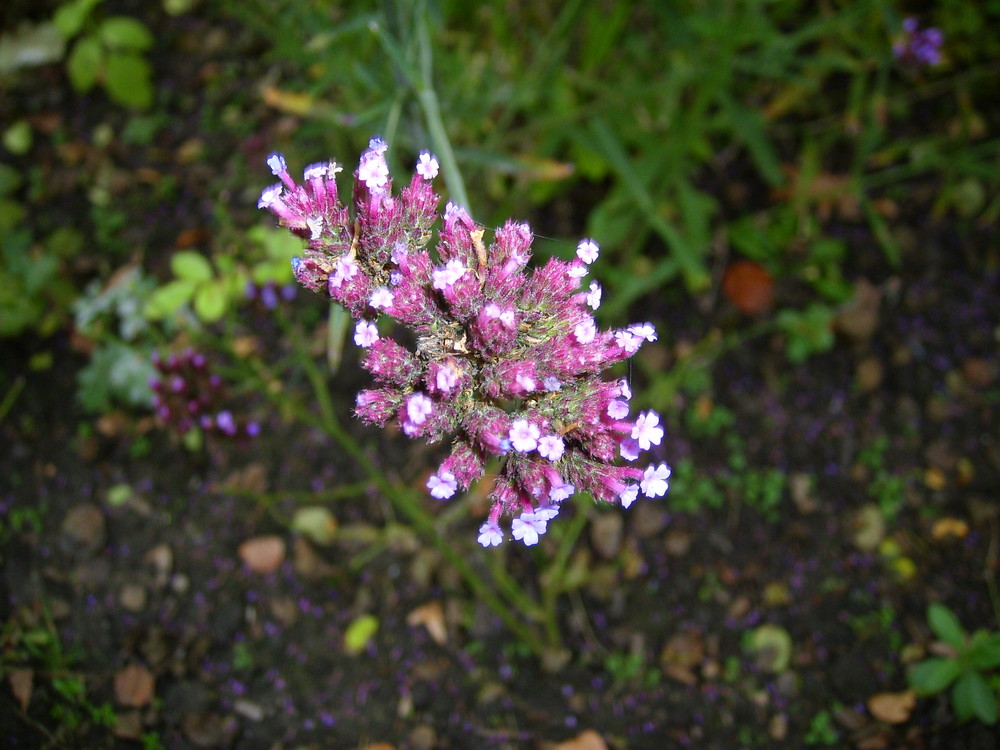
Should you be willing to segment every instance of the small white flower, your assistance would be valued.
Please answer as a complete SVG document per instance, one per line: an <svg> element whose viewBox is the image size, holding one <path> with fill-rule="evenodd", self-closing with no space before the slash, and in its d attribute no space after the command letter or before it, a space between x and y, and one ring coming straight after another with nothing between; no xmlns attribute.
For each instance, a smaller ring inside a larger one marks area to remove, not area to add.
<svg viewBox="0 0 1000 750"><path fill-rule="evenodd" d="M590 284L589 290L590 289L586 299L589 306L595 310L599 308L601 302L602 292L601 286L595 281Z"/></svg>
<svg viewBox="0 0 1000 750"><path fill-rule="evenodd" d="M632 430L631 437L637 440L639 445L642 450L649 450L652 445L659 445L664 433L663 429L658 426L659 422L659 417L654 411L648 411L640 414Z"/></svg>
<svg viewBox="0 0 1000 750"><path fill-rule="evenodd" d="M512 534L515 539L522 541L527 546L534 546L539 540L540 535L545 533L547 526L547 522L532 512L527 512L512 521Z"/></svg>
<svg viewBox="0 0 1000 750"><path fill-rule="evenodd" d="M433 412L433 403L429 397L422 393L415 393L408 398L406 406L408 421L414 425L422 425Z"/></svg>
<svg viewBox="0 0 1000 750"><path fill-rule="evenodd" d="M465 275L467 269L463 265L461 261L453 258L446 263L444 267L435 269L433 273L433 288L443 290L453 285Z"/></svg>
<svg viewBox="0 0 1000 750"><path fill-rule="evenodd" d="M633 484L634 485L628 485L619 495L620 502L623 508L627 509L637 498L639 487Z"/></svg>
<svg viewBox="0 0 1000 750"><path fill-rule="evenodd" d="M574 336L579 343L585 345L591 343L594 339L596 335L596 327L594 321L588 318L576 326L574 330Z"/></svg>
<svg viewBox="0 0 1000 750"><path fill-rule="evenodd" d="M449 472L443 472L440 474L433 474L428 480L426 485L432 496L438 499L447 499L454 495L457 488L457 481L453 474Z"/></svg>
<svg viewBox="0 0 1000 750"><path fill-rule="evenodd" d="M387 287L379 287L372 295L369 301L370 306L376 309L381 309L387 311L391 308L394 298L393 294Z"/></svg>
<svg viewBox="0 0 1000 750"><path fill-rule="evenodd" d="M581 260L588 265L596 261L599 255L599 247L592 239L586 239L581 241L578 245L576 253Z"/></svg>
<svg viewBox="0 0 1000 750"><path fill-rule="evenodd" d="M639 348L642 342L642 338L635 335L631 332L627 330L619 330L614 333L617 345L630 354L634 354Z"/></svg>
<svg viewBox="0 0 1000 750"><path fill-rule="evenodd" d="M652 324L647 322L648 323L634 324L629 326L627 330L635 336L644 339L649 342L653 342L657 340L657 335L655 329Z"/></svg>
<svg viewBox="0 0 1000 750"><path fill-rule="evenodd" d="M439 165L437 159L432 156L429 152L424 151L419 154L419 159L416 170L419 175L426 180L430 180L436 177L439 171Z"/></svg>
<svg viewBox="0 0 1000 750"><path fill-rule="evenodd" d="M283 155L275 153L269 156L266 161L267 164L270 168L273 174L277 176L287 171L286 163Z"/></svg>
<svg viewBox="0 0 1000 750"><path fill-rule="evenodd" d="M435 384L439 390L445 393L450 393L459 382L459 375L452 367L442 366L437 372L435 379Z"/></svg>
<svg viewBox="0 0 1000 750"><path fill-rule="evenodd" d="M358 322L355 330L354 339L356 345L363 348L367 348L373 345L379 339L377 327L373 323L363 320Z"/></svg>
<svg viewBox="0 0 1000 750"><path fill-rule="evenodd" d="M609 402L607 409L607 415L613 419L620 420L626 418L629 412L628 402L616 399L614 399Z"/></svg>
<svg viewBox="0 0 1000 750"><path fill-rule="evenodd" d="M563 454L565 447L562 438L557 435L546 435L538 440L537 450L542 457L554 462L559 460Z"/></svg>
<svg viewBox="0 0 1000 750"><path fill-rule="evenodd" d="M479 530L478 543L484 547L499 546L503 541L503 535L498 525L494 523L484 523Z"/></svg>
<svg viewBox="0 0 1000 750"><path fill-rule="evenodd" d="M559 503L571 497L575 491L575 486L569 482L556 487L553 487L549 494L549 501L553 503Z"/></svg>
<svg viewBox="0 0 1000 750"><path fill-rule="evenodd" d="M637 441L630 437L625 437L620 444L620 453L623 458L629 461L635 461L639 455L639 445Z"/></svg>
<svg viewBox="0 0 1000 750"><path fill-rule="evenodd" d="M513 449L519 452L529 452L536 449L540 435L540 431L538 427L530 422L526 419L521 419L513 422L509 431L509 438Z"/></svg>
<svg viewBox="0 0 1000 750"><path fill-rule="evenodd" d="M558 378L552 376L548 376L543 381L543 386L546 391L555 392L561 390L562 385Z"/></svg>
<svg viewBox="0 0 1000 750"><path fill-rule="evenodd" d="M661 496L665 494L669 487L668 480L671 474L671 470L666 463L662 463L655 467L651 465L645 469L643 478L640 483L641 492L648 497L653 498Z"/></svg>

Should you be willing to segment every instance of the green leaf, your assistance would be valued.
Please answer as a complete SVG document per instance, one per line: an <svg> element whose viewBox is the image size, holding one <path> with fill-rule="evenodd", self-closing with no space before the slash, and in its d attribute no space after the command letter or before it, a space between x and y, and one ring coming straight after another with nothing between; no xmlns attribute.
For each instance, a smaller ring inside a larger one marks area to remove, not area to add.
<svg viewBox="0 0 1000 750"><path fill-rule="evenodd" d="M178 310L181 306L190 301L195 292L196 284L188 279L177 279L155 290L150 296L145 308L145 316L151 320L161 320L168 317Z"/></svg>
<svg viewBox="0 0 1000 750"><path fill-rule="evenodd" d="M153 100L153 89L151 83L151 70L148 62L141 56L133 53L111 52L108 57L105 71L104 84L109 94L116 102L129 107L142 110L149 108Z"/></svg>
<svg viewBox="0 0 1000 750"><path fill-rule="evenodd" d="M101 25L98 32L101 38L109 48L121 50L143 51L149 49L153 42L153 36L146 25L134 18L123 16L114 16L106 19Z"/></svg>
<svg viewBox="0 0 1000 750"><path fill-rule="evenodd" d="M82 28L92 10L102 0L76 0L73 2L65 3L58 8L52 19L55 26L65 39L69 39L77 34Z"/></svg>
<svg viewBox="0 0 1000 750"><path fill-rule="evenodd" d="M350 655L356 655L362 652L378 630L379 624L378 618L369 614L360 616L349 625L344 634L344 649Z"/></svg>
<svg viewBox="0 0 1000 750"><path fill-rule="evenodd" d="M988 670L1000 666L1000 633L977 632L973 636L971 644L964 653L964 658L967 663L980 670Z"/></svg>
<svg viewBox="0 0 1000 750"><path fill-rule="evenodd" d="M929 605L927 613L928 622L936 637L958 650L962 649L966 643L966 632L953 612L944 605L936 602Z"/></svg>
<svg viewBox="0 0 1000 750"><path fill-rule="evenodd" d="M226 294L224 281L216 281L199 286L194 296L194 309L199 318L206 323L216 322L225 314L228 304L228 298Z"/></svg>
<svg viewBox="0 0 1000 750"><path fill-rule="evenodd" d="M211 264L203 255L194 251L179 251L172 256L170 261L171 269L176 277L198 283L206 282L212 279L213 273Z"/></svg>
<svg viewBox="0 0 1000 750"><path fill-rule="evenodd" d="M992 725L996 723L998 718L998 698L982 675L976 671L966 671L956 682L952 691L952 704L959 720L963 722L973 717L977 718L987 725Z"/></svg>
<svg viewBox="0 0 1000 750"><path fill-rule="evenodd" d="M915 665L908 675L910 685L917 692L924 695L930 695L938 693L947 688L958 676L962 671L960 663L954 659L932 658Z"/></svg>
<svg viewBox="0 0 1000 750"><path fill-rule="evenodd" d="M67 71L71 84L76 91L82 93L90 90L96 82L103 66L103 51L97 39L93 37L88 36L82 38L75 43L67 61Z"/></svg>

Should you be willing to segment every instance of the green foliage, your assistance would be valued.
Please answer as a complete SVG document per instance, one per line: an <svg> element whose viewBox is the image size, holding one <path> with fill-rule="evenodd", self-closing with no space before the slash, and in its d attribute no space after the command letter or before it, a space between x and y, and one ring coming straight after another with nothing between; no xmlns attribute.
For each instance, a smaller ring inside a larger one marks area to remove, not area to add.
<svg viewBox="0 0 1000 750"><path fill-rule="evenodd" d="M840 738L834 723L833 717L830 711L824 710L816 714L811 721L809 728L804 738L805 745L813 746L835 746L838 742Z"/></svg>
<svg viewBox="0 0 1000 750"><path fill-rule="evenodd" d="M951 687L951 704L959 721L964 722L976 718L988 725L997 724L1000 693L985 674L1000 667L1000 632L981 629L969 635L953 612L943 604L933 602L928 608L927 617L929 626L936 637L948 647L950 655L929 658L913 666L908 675L910 686L920 695L934 695Z"/></svg>
<svg viewBox="0 0 1000 750"><path fill-rule="evenodd" d="M134 267L119 272L111 283L104 286L95 280L74 305L75 322L79 332L93 341L95 346L89 362L78 374L78 400L85 409L94 413L105 412L116 403L149 408L153 402L149 382L157 374L150 360L155 334L144 315L145 304L155 284Z"/></svg>
<svg viewBox="0 0 1000 750"><path fill-rule="evenodd" d="M832 323L835 311L827 305L820 303L809 304L804 310L782 310L777 316L776 321L786 340L786 354L792 363L801 363L812 355L828 351L833 347L834 341Z"/></svg>
<svg viewBox="0 0 1000 750"><path fill-rule="evenodd" d="M632 683L640 683L644 689L650 689L656 686L662 679L662 673L655 667L647 667L644 655L640 652L615 652L608 655L604 661L604 669L610 675L615 684L620 686Z"/></svg>
<svg viewBox="0 0 1000 750"><path fill-rule="evenodd" d="M0 679L5 679L15 669L30 669L34 676L36 693L45 686L48 699L51 731L46 732L46 747L76 747L87 736L89 746L94 740L93 728L101 726L108 739L117 719L113 706L107 702L96 704L88 697L86 680L75 668L79 660L78 649L65 647L47 607L40 608L22 608L14 612L4 621L0 634Z"/></svg>
<svg viewBox="0 0 1000 750"><path fill-rule="evenodd" d="M14 336L29 330L46 337L65 324L67 310L75 294L74 288L61 272L62 259L75 253L83 242L77 230L66 228L54 230L42 242L36 242L31 230L22 224L25 212L20 204L13 200L2 200L0 204L0 337ZM21 181L11 169L0 172L0 195L13 192Z"/></svg>
<svg viewBox="0 0 1000 750"><path fill-rule="evenodd" d="M119 104L138 110L148 109L153 101L152 70L144 55L154 43L153 34L146 25L134 18L123 16L110 16L102 19L94 18L94 12L102 0L71 0L62 5L53 16L53 23L66 41L76 39L66 60L67 73L74 89L83 94L98 84L102 85L112 100Z"/></svg>
<svg viewBox="0 0 1000 750"><path fill-rule="evenodd" d="M886 465L885 459L889 444L887 436L881 435L874 440L871 445L865 447L858 453L858 461L870 471L871 475L866 491L877 503L880 513L886 521L893 521L903 506L905 498L906 480L902 477L892 473Z"/></svg>

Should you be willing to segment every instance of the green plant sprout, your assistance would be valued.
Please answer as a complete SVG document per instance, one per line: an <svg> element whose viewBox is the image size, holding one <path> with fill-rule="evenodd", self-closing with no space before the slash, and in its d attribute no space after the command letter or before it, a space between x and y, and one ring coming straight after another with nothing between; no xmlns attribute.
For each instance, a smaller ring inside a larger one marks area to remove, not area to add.
<svg viewBox="0 0 1000 750"><path fill-rule="evenodd" d="M935 653L944 654L924 660L913 666L908 675L909 684L918 694L928 696L938 694L951 687L951 704L959 721L963 723L975 717L987 725L995 725L998 718L998 703L1000 688L996 674L988 675L1000 665L1000 632L980 629L969 635L952 610L940 603L933 603L928 606L927 619L931 630L939 640L934 645Z"/></svg>
<svg viewBox="0 0 1000 750"><path fill-rule="evenodd" d="M151 81L151 66L143 54L152 46L154 37L149 28L137 19L125 16L111 16L98 20L93 17L93 11L103 0L72 0L61 5L53 17L53 23L65 40L75 40L66 62L70 82L76 91L85 93L99 83L116 103L132 108L142 110L149 108L153 101L154 90Z"/></svg>

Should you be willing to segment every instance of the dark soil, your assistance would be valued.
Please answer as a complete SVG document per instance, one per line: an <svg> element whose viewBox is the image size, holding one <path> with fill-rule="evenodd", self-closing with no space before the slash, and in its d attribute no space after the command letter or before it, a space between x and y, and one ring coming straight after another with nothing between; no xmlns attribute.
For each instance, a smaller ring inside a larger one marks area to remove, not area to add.
<svg viewBox="0 0 1000 750"><path fill-rule="evenodd" d="M870 698L907 689L905 655L931 644L925 609L934 600L951 606L967 628L997 627L996 584L1000 543L997 497L1000 489L1000 288L993 230L961 235L948 223L912 216L914 237L902 271L884 269L871 237L858 229L856 278L868 277L878 300L872 310L843 313L834 349L791 366L776 335L751 338L717 358L700 393L674 395L659 459L695 468L695 478L679 476L666 500L641 502L629 510L595 508L576 552L585 582L563 601L562 626L574 659L556 674L544 671L425 540L406 529L372 488L338 496L337 488L360 480L356 467L318 431L283 419L271 402L251 397L246 408L265 426L261 436L243 446L214 441L194 454L152 427L149 415L121 411L95 419L75 406L76 373L84 361L69 333L0 342L4 391L22 380L26 384L0 425L0 502L4 654L19 630L55 628L66 658L34 661L34 687L25 707L7 682L0 686L0 742L5 747L132 747L199 748L353 748L380 741L401 748L519 748L566 741L594 729L612 749L847 746L854 748L998 748L995 729L955 721L947 695L920 699L906 720L892 725L872 716ZM632 375L638 396L699 339L748 325L721 300L700 310L681 298L652 315L661 335ZM181 166L174 209L143 209L127 231L129 243L161 248L146 263L159 270L172 239L160 235L207 225L215 197L198 184L211 168ZM400 437L378 435L355 424L358 437L389 475L420 486L434 454ZM288 530L287 519L309 497L328 504L345 533L328 546L311 544ZM119 719L115 732L84 716L76 729L52 716L66 701L54 681L81 676L89 706L111 703ZM477 569L499 555L530 592L554 550L542 543L537 554L511 543L498 550L463 547ZM227 162L229 174L262 183L267 138L211 130L203 137L213 151L261 165L254 178ZM270 534L283 540L288 554L274 573L254 573L240 561L240 544ZM138 166L161 148L166 172L188 132L178 126L152 147L92 156ZM789 663L774 671L772 654L753 652L747 640L762 625L778 626L792 638ZM156 678L152 699L124 705L114 679L132 664ZM175 108L193 121L198 110L183 92L213 67L210 54L176 70ZM346 422L361 375L351 361L331 383L338 415ZM365 613L379 618L379 631L359 655L345 653L344 630ZM447 636L443 645L407 616L429 602L441 605ZM881 502L885 526L872 545L857 543L859 510ZM773 506L749 480L769 470L786 478ZM46 150L31 157L71 182L86 177ZM53 95L24 94L24 108L37 114L55 106ZM256 326L264 351L284 347L278 331ZM238 224L248 225L249 204L230 194ZM297 299L291 314L315 314L319 299ZM39 352L52 352L52 367L36 371L28 363ZM52 212L75 201L69 190L53 196ZM698 479L713 482L714 494L696 501ZM82 276L108 264L97 260L75 270ZM478 520L470 516L461 532L471 541ZM169 28L183 40L205 30ZM942 518L966 523L942 534ZM286 386L308 400L303 382ZM281 130L271 118L259 132Z"/></svg>

